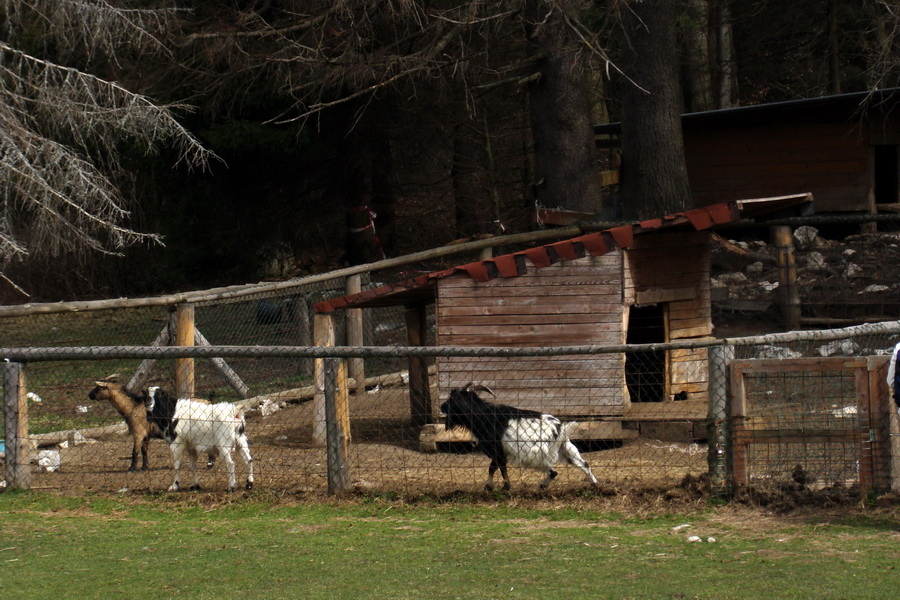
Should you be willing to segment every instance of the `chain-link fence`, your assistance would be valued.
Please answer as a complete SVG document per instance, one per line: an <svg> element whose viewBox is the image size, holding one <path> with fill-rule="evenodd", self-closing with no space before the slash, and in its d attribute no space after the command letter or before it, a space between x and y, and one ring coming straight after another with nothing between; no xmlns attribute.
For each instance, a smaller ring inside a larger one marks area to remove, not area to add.
<svg viewBox="0 0 900 600"><path fill-rule="evenodd" d="M510 462L509 474L513 491L536 490L546 479L548 470L519 468L515 460L530 460L533 467L551 465L558 475L549 485L551 492L589 488L592 483L575 456L585 459L602 490L676 488L686 481L702 481L711 473L714 490L766 485L787 489L885 490L891 488L891 460L896 459L883 366L900 333L900 322L833 330L669 344L564 348L314 347L286 345L161 348L135 347L5 348L4 356L21 370L4 379L7 444L21 426L11 416L17 402L27 413L29 487L79 491L164 490L172 484L172 453L161 440L149 442L149 469L129 471L134 441L110 400L91 400L92 374L120 373L124 382L148 359L157 359L150 382L170 392L175 388L176 362L193 358L197 380L222 378L221 360L251 386L249 397L235 400L243 410L257 489L316 493L343 488L410 495L482 490L488 477L490 447L498 445ZM707 401L698 406L661 385L658 373L673 368L672 356L700 347L709 352ZM444 427L453 407L443 406L455 390L468 389L487 402L530 408L546 406L565 426L532 414L468 408L461 417L500 421L488 435L475 424L469 429ZM426 416L416 414L423 401L410 395L411 358L419 358L427 375ZM229 484L221 459L208 470L202 456L198 475L201 488L223 491ZM370 374L362 387L348 377L347 363L354 358L398 368ZM471 382L443 375L441 365L454 360L454 373L495 373L494 379ZM7 448L6 479L23 477L16 469L15 449ZM598 364L609 371L599 385L584 381L584 371L597 372ZM563 428L579 453L573 456L564 442L552 445ZM236 457L239 484L247 478L247 467ZM301 374L310 362L318 363L309 378ZM182 468L182 488L190 481L189 468Z"/></svg>

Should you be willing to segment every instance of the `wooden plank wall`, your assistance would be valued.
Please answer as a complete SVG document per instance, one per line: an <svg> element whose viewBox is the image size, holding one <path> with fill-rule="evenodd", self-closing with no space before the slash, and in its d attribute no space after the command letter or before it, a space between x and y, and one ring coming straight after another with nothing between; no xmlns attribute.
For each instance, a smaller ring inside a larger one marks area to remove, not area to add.
<svg viewBox="0 0 900 600"><path fill-rule="evenodd" d="M626 251L624 267L624 297L626 305L665 304L667 341L708 338L712 333L710 294L710 249L709 234L705 232L684 232L636 236L634 246ZM626 411L628 416L638 418L703 418L707 412L708 390L708 350L702 348L673 350L668 353L668 381L667 400L657 403L635 403Z"/></svg>
<svg viewBox="0 0 900 600"><path fill-rule="evenodd" d="M614 252L600 257L588 257L539 269L527 264L527 273L518 277L476 283L467 276L449 277L438 282L436 344L462 346L533 347L624 343L621 252ZM622 415L624 402L624 361L620 355L529 357L515 359L450 357L438 359L440 398L434 401L435 410L451 389L473 381L486 385L497 393L497 401L525 408L546 411L565 417Z"/></svg>
<svg viewBox="0 0 900 600"><path fill-rule="evenodd" d="M684 133L686 158L693 197L698 206L742 198L765 197L804 192L812 192L817 212L875 210L869 161L870 153L868 134L855 122L843 123L800 123L766 126L707 129L686 129Z"/></svg>

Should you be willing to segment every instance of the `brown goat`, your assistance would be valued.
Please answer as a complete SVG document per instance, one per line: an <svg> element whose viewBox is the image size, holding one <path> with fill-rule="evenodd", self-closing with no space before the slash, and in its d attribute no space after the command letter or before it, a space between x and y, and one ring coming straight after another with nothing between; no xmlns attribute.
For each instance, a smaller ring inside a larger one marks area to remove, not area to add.
<svg viewBox="0 0 900 600"><path fill-rule="evenodd" d="M88 394L89 399L99 401L108 400L125 420L133 440L133 447L130 467L128 471L137 471L137 459L139 450L142 460L141 470L148 470L148 447L150 438L163 439L162 434L156 426L148 421L144 396L130 393L123 384L112 381L112 376L95 381L95 386ZM212 466L215 457L208 457L208 467Z"/></svg>

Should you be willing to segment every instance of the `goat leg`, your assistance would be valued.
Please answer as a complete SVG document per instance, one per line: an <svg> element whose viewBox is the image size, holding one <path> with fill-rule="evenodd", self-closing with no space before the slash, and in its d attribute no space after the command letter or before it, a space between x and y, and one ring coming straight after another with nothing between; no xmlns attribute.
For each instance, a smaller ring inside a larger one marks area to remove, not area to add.
<svg viewBox="0 0 900 600"><path fill-rule="evenodd" d="M539 487L542 490L547 488L553 480L557 477L558 473L554 469L550 468L547 472L545 479L541 483Z"/></svg>
<svg viewBox="0 0 900 600"><path fill-rule="evenodd" d="M507 466L505 462L500 465L500 470L503 481L502 490L505 491L510 491L511 487L507 471Z"/></svg>
<svg viewBox="0 0 900 600"><path fill-rule="evenodd" d="M170 446L173 456L173 460L174 480L168 491L177 491L180 489L179 476L183 455L183 449L182 444L176 443Z"/></svg>
<svg viewBox="0 0 900 600"><path fill-rule="evenodd" d="M137 470L137 458L138 454L136 442L133 448L131 458L131 463L128 469L129 473Z"/></svg>
<svg viewBox="0 0 900 600"><path fill-rule="evenodd" d="M231 448L224 448L219 452L226 466L229 484L227 490L229 492L233 492L236 487L235 463L233 458Z"/></svg>
<svg viewBox="0 0 900 600"><path fill-rule="evenodd" d="M148 471L148 456L149 436L145 436L141 444L141 450L142 464L141 471Z"/></svg>
<svg viewBox="0 0 900 600"><path fill-rule="evenodd" d="M589 465L581 456L576 446L571 441L567 441L561 449L563 456L567 462L579 468L586 475L592 486L597 487L599 486L599 482L592 472Z"/></svg>
<svg viewBox="0 0 900 600"><path fill-rule="evenodd" d="M248 475L245 488L249 490L253 488L254 481L253 470L253 462L246 436L242 434L237 439L237 444L240 455L248 470Z"/></svg>
<svg viewBox="0 0 900 600"><path fill-rule="evenodd" d="M488 478L484 486L484 491L491 492L494 490L493 483L495 473L499 467L498 462L493 458L489 467L488 474Z"/></svg>
<svg viewBox="0 0 900 600"><path fill-rule="evenodd" d="M197 491L201 489L199 482L197 470L197 458L199 453L193 448L188 449L189 461L192 477L192 484L189 489L192 491Z"/></svg>

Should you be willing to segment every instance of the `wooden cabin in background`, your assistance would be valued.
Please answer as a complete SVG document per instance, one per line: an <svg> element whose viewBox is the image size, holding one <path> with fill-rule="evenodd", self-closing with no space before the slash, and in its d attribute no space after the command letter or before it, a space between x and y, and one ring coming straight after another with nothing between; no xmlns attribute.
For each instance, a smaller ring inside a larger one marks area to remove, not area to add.
<svg viewBox="0 0 900 600"><path fill-rule="evenodd" d="M692 194L697 207L743 198L766 197L808 192L813 194L816 213L899 211L900 205L898 175L900 136L900 88L870 92L856 93L684 114L682 120L686 160ZM616 152L619 145L620 123L595 126L599 147ZM609 181L618 181L615 172L604 176ZM622 164L621 175L627 177L628 164Z"/></svg>
<svg viewBox="0 0 900 600"><path fill-rule="evenodd" d="M408 340L422 344L427 305L435 303L435 337L437 346L536 348L645 344L708 339L712 334L710 291L710 230L715 226L809 202L808 194L776 199L729 202L601 231L476 262L315 304L318 315L335 315L344 310L398 305L407 307ZM411 360L410 375L410 409L413 422L420 425L437 421L440 404L452 390L473 381L491 387L501 403L552 413L564 419L615 424L594 438L621 436L623 423L675 420L700 422L707 414L708 358L706 348L623 353L562 355L509 358L479 357L437 357L437 397L431 397L427 368Z"/></svg>

